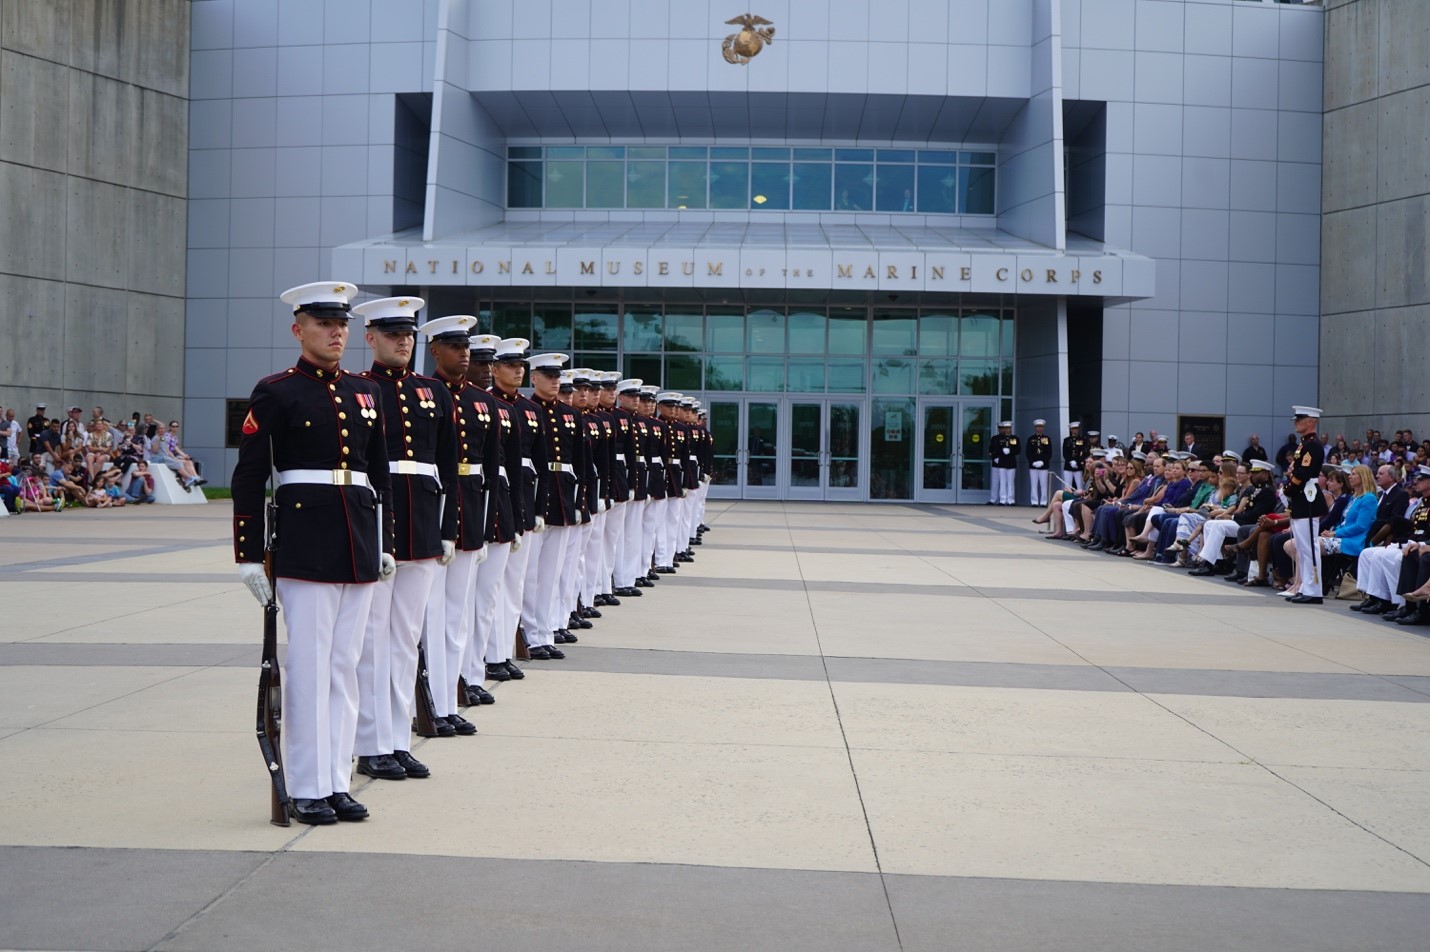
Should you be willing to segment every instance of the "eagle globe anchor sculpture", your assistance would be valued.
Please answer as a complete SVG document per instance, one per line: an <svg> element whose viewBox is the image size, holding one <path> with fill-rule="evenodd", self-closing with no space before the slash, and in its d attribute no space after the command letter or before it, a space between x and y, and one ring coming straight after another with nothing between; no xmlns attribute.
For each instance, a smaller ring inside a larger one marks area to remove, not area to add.
<svg viewBox="0 0 1430 952"><path fill-rule="evenodd" d="M772 22L760 16L747 13L725 22L729 24L743 27L738 33L727 35L722 44L722 53L725 60L731 64L746 65L754 57L760 53L766 44L772 44L775 32Z"/></svg>

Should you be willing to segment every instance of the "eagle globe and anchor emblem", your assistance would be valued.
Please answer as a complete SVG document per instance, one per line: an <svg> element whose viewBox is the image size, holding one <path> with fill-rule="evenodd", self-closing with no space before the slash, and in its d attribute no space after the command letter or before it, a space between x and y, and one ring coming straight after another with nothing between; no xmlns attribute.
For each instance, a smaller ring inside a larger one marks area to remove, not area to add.
<svg viewBox="0 0 1430 952"><path fill-rule="evenodd" d="M747 13L725 22L728 24L743 27L738 33L728 35L724 40L721 48L724 59L731 64L746 65L754 57L760 53L766 44L772 44L775 32L772 22L760 16Z"/></svg>

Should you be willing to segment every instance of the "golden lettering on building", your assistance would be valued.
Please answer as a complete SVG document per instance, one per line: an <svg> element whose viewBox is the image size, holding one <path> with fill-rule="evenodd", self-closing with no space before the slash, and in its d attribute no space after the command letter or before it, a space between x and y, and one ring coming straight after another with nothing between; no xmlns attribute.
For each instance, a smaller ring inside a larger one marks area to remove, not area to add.
<svg viewBox="0 0 1430 952"><path fill-rule="evenodd" d="M580 273L584 275L594 275L595 261L591 260L592 261L580 261Z"/></svg>
<svg viewBox="0 0 1430 952"><path fill-rule="evenodd" d="M897 266L891 265L886 266L886 274L888 279L894 280L898 279Z"/></svg>
<svg viewBox="0 0 1430 952"><path fill-rule="evenodd" d="M1030 269L1022 269L1019 274L1020 280L1024 282L1031 282L1033 279L1033 271Z"/></svg>
<svg viewBox="0 0 1430 952"><path fill-rule="evenodd" d="M866 279L877 280L877 275L872 265L867 266L863 277Z"/></svg>
<svg viewBox="0 0 1430 952"><path fill-rule="evenodd" d="M606 269L609 274L614 275L618 274L621 266L619 261L608 261L606 263Z"/></svg>
<svg viewBox="0 0 1430 952"><path fill-rule="evenodd" d="M1000 282L1006 282L1008 279L1008 268L1004 267L1005 268L999 268L995 273L995 278Z"/></svg>
<svg viewBox="0 0 1430 952"><path fill-rule="evenodd" d="M440 263L439 259L428 259L427 263L429 266L429 274L436 274L438 264Z"/></svg>
<svg viewBox="0 0 1430 952"><path fill-rule="evenodd" d="M659 261L657 268L657 274L661 276L665 276L669 274L669 263L665 261Z"/></svg>
<svg viewBox="0 0 1430 952"><path fill-rule="evenodd" d="M451 273L455 275L459 273L459 262L455 259L451 261Z"/></svg>
<svg viewBox="0 0 1430 952"><path fill-rule="evenodd" d="M707 276L723 276L723 262L707 262Z"/></svg>
<svg viewBox="0 0 1430 952"><path fill-rule="evenodd" d="M506 260L504 261L498 261L498 273L499 275L511 273L511 260Z"/></svg>
<svg viewBox="0 0 1430 952"><path fill-rule="evenodd" d="M1093 284L1102 284L1102 270L1094 270L1093 275Z"/></svg>
<svg viewBox="0 0 1430 952"><path fill-rule="evenodd" d="M853 276L852 271L853 265L837 265L837 274L839 278L852 278Z"/></svg>
<svg viewBox="0 0 1430 952"><path fill-rule="evenodd" d="M414 274L418 273L415 262L409 261L405 269L404 273L409 274Z"/></svg>
<svg viewBox="0 0 1430 952"><path fill-rule="evenodd" d="M535 273L529 260L523 266L520 273L524 275L530 275Z"/></svg>
<svg viewBox="0 0 1430 952"><path fill-rule="evenodd" d="M641 275L644 271L644 261L638 260L633 263L633 275Z"/></svg>
<svg viewBox="0 0 1430 952"><path fill-rule="evenodd" d="M554 262L548 259L545 262L544 274L550 275L554 275L557 273L554 265Z"/></svg>
<svg viewBox="0 0 1430 952"><path fill-rule="evenodd" d="M694 272L694 265L693 260L689 262L681 262L681 268L682 274L686 276L693 276Z"/></svg>
<svg viewBox="0 0 1430 952"><path fill-rule="evenodd" d="M474 274L481 274L484 270L484 263L480 260L474 259L471 263L469 271Z"/></svg>
<svg viewBox="0 0 1430 952"><path fill-rule="evenodd" d="M971 281L972 275L972 268L967 266L962 266L960 269L960 281L967 282Z"/></svg>
<svg viewBox="0 0 1430 952"><path fill-rule="evenodd" d="M397 269L397 263L395 259L386 259L384 262L384 267L383 269L384 273L395 273Z"/></svg>
<svg viewBox="0 0 1430 952"><path fill-rule="evenodd" d="M1057 274L1055 269L1046 269L1046 274L1045 283L1057 283Z"/></svg>
<svg viewBox="0 0 1430 952"><path fill-rule="evenodd" d="M1070 273L1070 282L1076 284L1080 280L1081 274L1081 270L1073 269Z"/></svg>

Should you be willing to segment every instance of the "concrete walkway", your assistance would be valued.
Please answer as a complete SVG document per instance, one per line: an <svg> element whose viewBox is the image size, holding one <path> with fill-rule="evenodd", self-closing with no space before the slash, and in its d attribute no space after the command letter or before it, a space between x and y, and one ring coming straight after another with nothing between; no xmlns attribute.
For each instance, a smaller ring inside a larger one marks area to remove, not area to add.
<svg viewBox="0 0 1430 952"><path fill-rule="evenodd" d="M471 713L480 735L420 743L432 780L357 784L372 820L320 829L268 825L266 782L252 732L260 615L231 566L228 506L30 515L0 525L0 949L321 950L849 950L1408 950L1430 945L1430 938L1430 633L1357 618L1341 603L1299 609L1265 594L1039 540L1022 509L713 502L697 563L605 615L560 662L531 662L525 682L491 686L500 702Z"/></svg>

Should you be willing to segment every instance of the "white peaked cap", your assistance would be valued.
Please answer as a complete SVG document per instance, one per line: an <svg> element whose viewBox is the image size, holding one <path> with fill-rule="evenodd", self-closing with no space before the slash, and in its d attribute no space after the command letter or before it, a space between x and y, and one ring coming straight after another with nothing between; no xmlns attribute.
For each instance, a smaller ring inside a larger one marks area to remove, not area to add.
<svg viewBox="0 0 1430 952"><path fill-rule="evenodd" d="M504 357L524 356L531 346L530 340L522 338L507 338L499 341L496 348L498 360Z"/></svg>
<svg viewBox="0 0 1430 952"><path fill-rule="evenodd" d="M639 378L621 379L617 384L617 388L620 393L639 392L643 384L643 380Z"/></svg>
<svg viewBox="0 0 1430 952"><path fill-rule="evenodd" d="M350 302L360 293L360 288L351 282L333 281L320 281L293 287L283 292L279 299L292 307L295 312L310 306L322 305L331 308L349 309Z"/></svg>
<svg viewBox="0 0 1430 952"><path fill-rule="evenodd" d="M531 369L554 368L560 369L569 359L568 355L559 353L547 353L533 356L529 359L528 364Z"/></svg>
<svg viewBox="0 0 1430 952"><path fill-rule="evenodd" d="M459 338L461 343L467 343L470 329L477 325L477 318L472 315L451 315L428 321L418 329L431 340L441 340L445 342L456 342Z"/></svg>
<svg viewBox="0 0 1430 952"><path fill-rule="evenodd" d="M390 325L399 329L415 328L417 321L415 313L425 307L425 301L418 297L392 297L373 300L353 307L351 312L363 318L367 327Z"/></svg>

